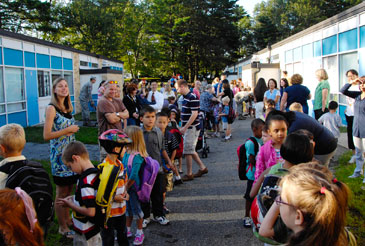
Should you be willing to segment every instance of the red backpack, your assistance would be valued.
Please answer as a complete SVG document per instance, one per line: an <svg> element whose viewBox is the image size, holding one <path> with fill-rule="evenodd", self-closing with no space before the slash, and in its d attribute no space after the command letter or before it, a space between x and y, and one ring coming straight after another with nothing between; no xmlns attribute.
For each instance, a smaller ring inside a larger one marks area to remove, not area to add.
<svg viewBox="0 0 365 246"><path fill-rule="evenodd" d="M174 134L175 137L179 143L179 146L177 150L176 151L175 159L177 159L181 157L182 157L183 153L183 137L180 131L176 128L173 128L168 131L173 134Z"/></svg>

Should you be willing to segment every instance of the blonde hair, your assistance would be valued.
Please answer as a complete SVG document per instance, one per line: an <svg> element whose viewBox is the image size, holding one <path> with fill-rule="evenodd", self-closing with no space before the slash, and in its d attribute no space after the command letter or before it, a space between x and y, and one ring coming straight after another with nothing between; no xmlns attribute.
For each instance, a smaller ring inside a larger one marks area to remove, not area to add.
<svg viewBox="0 0 365 246"><path fill-rule="evenodd" d="M294 84L302 84L303 82L303 77L299 74L295 74L293 75L292 75L291 79L291 83Z"/></svg>
<svg viewBox="0 0 365 246"><path fill-rule="evenodd" d="M213 81L212 83L213 85L220 82L218 81L220 80L219 77L216 77Z"/></svg>
<svg viewBox="0 0 365 246"><path fill-rule="evenodd" d="M328 75L325 69L318 69L317 71L316 69L315 75L318 76L321 81L324 80L328 80Z"/></svg>
<svg viewBox="0 0 365 246"><path fill-rule="evenodd" d="M9 153L13 153L22 151L26 143L25 133L23 128L21 125L12 123L14 124L8 124L1 127L0 128L0 144L4 146L4 147Z"/></svg>
<svg viewBox="0 0 365 246"><path fill-rule="evenodd" d="M135 126L128 126L125 130L125 132L132 141L132 143L128 145L128 148L130 152L139 152L142 157L147 157L148 155L144 139L143 132L139 127Z"/></svg>
<svg viewBox="0 0 365 246"><path fill-rule="evenodd" d="M348 245L347 237L345 234L345 223L349 194L349 189L346 184L336 180L329 169L322 165L315 163L306 163L295 166L289 169L289 174L283 177L280 183L282 190L282 196L285 196L289 204L302 212L304 219L303 230L291 236L287 245L296 245L300 246L311 245L332 245L337 246L344 245Z"/></svg>
<svg viewBox="0 0 365 246"><path fill-rule="evenodd" d="M166 92L171 92L172 90L170 83L166 83L164 86Z"/></svg>
<svg viewBox="0 0 365 246"><path fill-rule="evenodd" d="M227 96L226 96L222 98L222 103L229 103L230 102L230 98Z"/></svg>
<svg viewBox="0 0 365 246"><path fill-rule="evenodd" d="M303 108L301 104L297 102L292 103L289 107L289 111L294 111L303 113Z"/></svg>
<svg viewBox="0 0 365 246"><path fill-rule="evenodd" d="M64 105L60 106L59 102L56 92L55 94L55 89L58 83L62 82L60 81L65 81L67 84L68 85L67 81L65 78L59 77L53 81L52 91L51 100L51 105L52 103L55 107L56 106L62 110L62 109L66 110L67 113L71 113L73 110L73 106L71 102L70 94L68 92L68 94L64 100Z"/></svg>

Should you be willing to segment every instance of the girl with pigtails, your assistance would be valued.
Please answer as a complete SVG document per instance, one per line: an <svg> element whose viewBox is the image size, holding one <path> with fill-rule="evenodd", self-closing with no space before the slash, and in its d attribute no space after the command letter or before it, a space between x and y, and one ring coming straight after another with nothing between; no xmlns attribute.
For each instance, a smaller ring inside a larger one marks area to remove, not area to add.
<svg viewBox="0 0 365 246"><path fill-rule="evenodd" d="M273 231L273 226L279 214L287 227L293 231L285 245L292 246L321 246L325 245L338 246L352 246L357 245L354 235L345 229L346 213L348 207L349 189L347 185L334 178L331 172L327 167L314 163L307 163L295 166L290 169L289 174L283 177L280 183L281 191L265 217L260 229L260 235L265 234L268 238Z"/></svg>

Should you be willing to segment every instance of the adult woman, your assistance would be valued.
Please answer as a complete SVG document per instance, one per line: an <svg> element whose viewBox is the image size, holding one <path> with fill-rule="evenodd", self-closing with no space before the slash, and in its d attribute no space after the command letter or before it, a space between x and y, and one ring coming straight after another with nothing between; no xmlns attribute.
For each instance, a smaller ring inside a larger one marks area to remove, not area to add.
<svg viewBox="0 0 365 246"><path fill-rule="evenodd" d="M70 98L67 80L63 78L58 78L53 83L51 101L46 110L46 116L43 133L44 140L50 140L50 159L53 179L56 186L56 200L59 198L65 198L70 195L78 176L67 167L62 161L62 152L64 147L70 142L76 140L74 135L80 128L76 125L72 115L73 107ZM68 226L72 224L69 212L69 209L56 204L55 207L55 211L59 224L59 233L68 236L72 235Z"/></svg>
<svg viewBox="0 0 365 246"><path fill-rule="evenodd" d="M313 109L315 114L315 119L318 120L322 114L323 114L329 111L328 108L329 99L330 91L330 85L328 81L328 75L325 69L319 69L315 72L316 78L317 78L319 82L316 88L315 93Z"/></svg>
<svg viewBox="0 0 365 246"><path fill-rule="evenodd" d="M289 83L287 79L286 78L282 78L280 81L280 96L281 94L280 99L280 101L282 97L285 89L289 86Z"/></svg>
<svg viewBox="0 0 365 246"><path fill-rule="evenodd" d="M231 88L233 92L234 96L240 91L240 86L239 86L240 84L235 80L233 80L229 83L231 84Z"/></svg>
<svg viewBox="0 0 365 246"><path fill-rule="evenodd" d="M165 100L166 100L170 97L172 96L176 98L176 95L174 91L173 91L171 86L170 83L166 83L164 86L164 88L165 88L163 93L164 99Z"/></svg>
<svg viewBox="0 0 365 246"><path fill-rule="evenodd" d="M264 99L264 95L267 90L267 87L264 79L260 77L254 89L254 97L256 113L256 118L263 118L263 111L264 105L263 101Z"/></svg>
<svg viewBox="0 0 365 246"><path fill-rule="evenodd" d="M229 107L232 108L234 107L233 100L234 97L233 92L230 87L228 80L226 80L226 79L222 81L223 87L223 92L219 93L219 96L222 98L227 97L225 96L229 97L230 101L229 102ZM230 133L231 125L232 124L234 119L233 119L230 117L228 117L228 126L227 126ZM227 137L231 138L232 136L231 134Z"/></svg>
<svg viewBox="0 0 365 246"><path fill-rule="evenodd" d="M138 89L136 84L130 84L126 89L127 94L123 99L123 103L127 109L129 113L129 117L127 120L127 125L139 125L139 116L138 112L140 111L141 107L141 106L139 102L136 97L137 92L137 88Z"/></svg>
<svg viewBox="0 0 365 246"><path fill-rule="evenodd" d="M303 81L303 80L302 76L298 74L294 74L291 78L292 86L287 87L284 91L283 98L282 96L280 109L283 111L285 106L287 112L288 111L291 104L295 102L297 102L301 104L303 108L303 112L307 114L308 114L308 106L307 102L311 97L310 91L307 87L302 85Z"/></svg>
<svg viewBox="0 0 365 246"><path fill-rule="evenodd" d="M279 110L280 108L280 92L277 88L277 83L275 79L271 78L268 82L268 86L269 90L267 90L264 94L264 102L265 102L269 99L271 99L275 101L275 109Z"/></svg>
<svg viewBox="0 0 365 246"><path fill-rule="evenodd" d="M360 173L364 163L363 153L365 152L365 130L364 126L365 118L365 76L361 76L363 77L352 80L341 88L341 93L347 96L355 99L354 108L353 131L353 137L354 143L356 150L356 167L353 174L349 178L355 178L360 176ZM358 91L349 91L352 84L354 86L359 85L360 92ZM364 177L363 183L365 183L365 179Z"/></svg>
<svg viewBox="0 0 365 246"><path fill-rule="evenodd" d="M14 189L4 189L0 190L0 212L1 216L0 225L0 245L42 246L44 245L43 238L43 232L37 220L36 213L33 204L32 198L24 191L18 187Z"/></svg>

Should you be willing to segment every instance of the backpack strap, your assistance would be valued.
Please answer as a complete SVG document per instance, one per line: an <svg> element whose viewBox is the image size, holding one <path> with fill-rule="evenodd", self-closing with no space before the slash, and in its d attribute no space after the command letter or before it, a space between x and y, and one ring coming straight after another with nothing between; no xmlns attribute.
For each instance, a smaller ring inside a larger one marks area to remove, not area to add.
<svg viewBox="0 0 365 246"><path fill-rule="evenodd" d="M255 144L254 145L255 154L256 156L259 150L259 145L255 137L251 137L248 139L246 139L251 141Z"/></svg>
<svg viewBox="0 0 365 246"><path fill-rule="evenodd" d="M130 172L131 172L132 168L133 161L136 154L130 154L128 158L128 164L127 165Z"/></svg>

